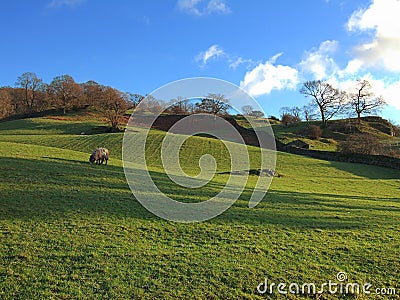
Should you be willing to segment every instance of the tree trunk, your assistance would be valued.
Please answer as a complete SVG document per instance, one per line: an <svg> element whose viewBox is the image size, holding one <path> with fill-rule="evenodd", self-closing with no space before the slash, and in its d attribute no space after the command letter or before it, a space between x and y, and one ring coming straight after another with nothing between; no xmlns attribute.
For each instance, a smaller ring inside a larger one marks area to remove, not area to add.
<svg viewBox="0 0 400 300"><path fill-rule="evenodd" d="M325 114L323 109L324 108L320 107L320 110L322 122L324 124L326 124Z"/></svg>

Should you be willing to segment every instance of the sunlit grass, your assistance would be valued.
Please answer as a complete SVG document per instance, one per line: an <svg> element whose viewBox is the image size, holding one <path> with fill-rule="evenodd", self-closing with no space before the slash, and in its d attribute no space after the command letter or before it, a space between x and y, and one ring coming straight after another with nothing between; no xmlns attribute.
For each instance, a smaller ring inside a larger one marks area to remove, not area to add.
<svg viewBox="0 0 400 300"><path fill-rule="evenodd" d="M217 218L202 223L184 224L165 221L153 215L140 205L129 190L123 171L121 157L122 134L79 135L80 126L98 126L92 123L74 123L77 134L68 133L70 124L55 120L53 124L39 130L27 121L20 129L11 129L7 123L0 124L0 299L82 298L187 299L231 299L262 298L256 291L257 285L267 277L270 282L311 282L320 283L334 280L339 271L347 272L350 282L369 282L375 287L396 287L400 290L398 278L399 263L400 171L365 165L323 161L278 152L277 171L283 176L274 179L268 193L260 204L253 209L247 207L257 176L250 176L247 186L240 198L233 206ZM152 177L162 190L183 200L203 201L221 189L228 175L218 173L209 185L193 192L173 184L163 172L157 152L164 133L152 130L148 142L148 161L151 167ZM226 149L221 142L213 139L195 137L188 140L180 154L183 167L188 171L198 172L198 157L208 151L216 157L221 172L230 169ZM94 166L87 162L90 151L99 146L110 148L111 156L108 166ZM257 148L247 147L253 167L257 167L259 153ZM336 299L338 297L326 294L326 298ZM372 299L361 295L358 299ZM271 298L279 298L276 292Z"/></svg>

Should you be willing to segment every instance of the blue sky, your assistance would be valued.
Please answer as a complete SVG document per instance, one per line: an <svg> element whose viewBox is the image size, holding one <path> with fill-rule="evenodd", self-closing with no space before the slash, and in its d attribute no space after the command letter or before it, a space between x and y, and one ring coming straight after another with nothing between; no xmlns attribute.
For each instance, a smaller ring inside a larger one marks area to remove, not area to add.
<svg viewBox="0 0 400 300"><path fill-rule="evenodd" d="M92 80L125 91L146 94L169 82L189 77L208 76L227 80L242 87L258 100L268 115L278 115L280 106L306 105L307 101L298 91L303 81L314 79L325 80L340 88L350 90L357 78L368 78L378 94L382 94L389 105L383 112L383 116L400 124L400 21L400 0L361 1L357 0L309 0L301 1L285 0L273 1L173 0L121 1L83 0L16 0L0 2L1 41L0 74L0 85L14 85L17 77L27 71L34 72L47 83L55 76L69 73L78 83Z"/></svg>

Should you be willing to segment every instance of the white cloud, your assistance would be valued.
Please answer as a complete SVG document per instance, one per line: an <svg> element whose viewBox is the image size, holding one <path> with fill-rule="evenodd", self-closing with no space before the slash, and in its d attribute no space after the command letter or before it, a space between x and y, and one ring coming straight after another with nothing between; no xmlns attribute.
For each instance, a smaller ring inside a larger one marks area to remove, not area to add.
<svg viewBox="0 0 400 300"><path fill-rule="evenodd" d="M373 92L378 96L382 96L387 103L389 105L394 107L398 109L400 109L400 101L399 97L400 93L400 79L399 81L391 82L386 82L385 80L381 79L375 79L372 75L368 74L368 75L364 77L369 81L372 87Z"/></svg>
<svg viewBox="0 0 400 300"><path fill-rule="evenodd" d="M254 66L254 61L251 59L246 59L242 57L238 56L227 55L228 57L229 68L236 70L239 66L244 64L247 65L247 68L251 67L249 66Z"/></svg>
<svg viewBox="0 0 400 300"><path fill-rule="evenodd" d="M215 44L211 46L206 50L201 52L195 57L195 61L199 62L201 67L204 67L209 61L214 59L221 58L228 64L229 68L235 70L241 65L247 65L247 68L254 65L254 60L244 58L240 56L230 54L230 53L225 52L219 45Z"/></svg>
<svg viewBox="0 0 400 300"><path fill-rule="evenodd" d="M373 35L370 41L362 43L355 47L354 52L355 57L361 62L363 67L372 67L381 68L393 72L400 72L400 24L399 20L400 12L400 1L396 0L374 0L368 8L359 10L353 13L347 23L347 27L350 32L365 32Z"/></svg>
<svg viewBox="0 0 400 300"><path fill-rule="evenodd" d="M283 53L279 53L271 58L267 61L265 63L261 63L251 70L246 73L244 79L240 83L240 87L247 91L251 96L258 96L268 94L273 90L291 89L295 89L299 82L298 75L298 71L294 68L288 66L280 65L275 65L276 59Z"/></svg>
<svg viewBox="0 0 400 300"><path fill-rule="evenodd" d="M225 4L223 0L210 0L208 3L207 7L207 11L210 13L218 13L227 14L231 12L230 8Z"/></svg>
<svg viewBox="0 0 400 300"><path fill-rule="evenodd" d="M200 0L178 0L177 6L180 10L199 16L207 15L215 13L220 14L226 14L231 13L231 9L226 5L224 0L206 0L208 1Z"/></svg>
<svg viewBox="0 0 400 300"><path fill-rule="evenodd" d="M399 81L391 83L392 84L387 85L383 92L381 93L388 104L398 109L400 109L400 97L399 99L400 91L400 79Z"/></svg>
<svg viewBox="0 0 400 300"><path fill-rule="evenodd" d="M400 109L400 97L399 99L400 91L400 80L396 81L388 82L383 79L378 79L374 77L371 73L366 73L356 79L350 78L343 78L339 79L335 77L330 78L327 82L331 84L334 87L347 92L357 92L357 79L364 79L369 81L371 85L371 89L373 93L377 96L382 96L387 103L389 105L397 109Z"/></svg>
<svg viewBox="0 0 400 300"><path fill-rule="evenodd" d="M361 68L363 64L364 63L360 60L356 58L348 62L347 65L344 70L339 71L339 76L342 77L347 75L356 74Z"/></svg>
<svg viewBox="0 0 400 300"><path fill-rule="evenodd" d="M321 43L318 49L309 51L307 51L304 58L299 64L300 68L303 73L310 74L316 79L325 79L331 76L337 72L339 68L331 56L338 48L338 43L339 42L335 41L328 40Z"/></svg>
<svg viewBox="0 0 400 300"><path fill-rule="evenodd" d="M70 7L78 5L84 2L86 0L52 0L48 5L48 7L52 8L56 8L64 6L70 6Z"/></svg>
<svg viewBox="0 0 400 300"><path fill-rule="evenodd" d="M200 11L198 10L197 6L200 1L201 0L179 0L177 4L178 8L183 11L185 11L196 15L200 15Z"/></svg>
<svg viewBox="0 0 400 300"><path fill-rule="evenodd" d="M196 61L201 61L202 63L202 65L206 65L209 60L213 58L217 58L217 57L225 55L225 53L223 49L219 46L215 44L211 46L206 50L207 51L201 52L196 56Z"/></svg>

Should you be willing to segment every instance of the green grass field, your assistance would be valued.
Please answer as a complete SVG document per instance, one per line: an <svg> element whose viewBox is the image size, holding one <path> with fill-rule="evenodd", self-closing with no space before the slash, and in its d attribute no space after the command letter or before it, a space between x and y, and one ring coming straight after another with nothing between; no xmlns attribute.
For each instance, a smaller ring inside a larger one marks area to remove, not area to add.
<svg viewBox="0 0 400 300"><path fill-rule="evenodd" d="M335 280L337 272L346 272L349 282L371 283L373 288L394 287L398 295L385 296L371 295L341 296L325 293L321 299L400 299L399 273L400 267L400 171L372 166L317 160L279 152L276 169L283 177L275 178L264 200L253 209L248 208L248 203L256 177L252 175L241 197L232 207L218 217L206 222L185 224L166 221L155 216L142 207L133 196L125 180L121 158L122 133L100 134L86 134L99 124L92 120L69 121L40 118L0 123L0 299L79 299L83 298L144 299L272 299L316 297L312 295L261 295L257 293L257 285L267 277L269 282L298 283L314 282L316 285ZM189 190L173 185L161 168L158 149L165 132L152 131L148 138L148 152L153 178L167 194L202 201L221 190L228 175L218 173L204 189ZM197 154L208 152L217 158L219 171L229 170L229 163L224 146L219 140L195 137L188 140L181 152L181 162L185 169L195 172L198 168ZM88 158L92 150L100 145L109 148L112 155L108 166L89 165ZM260 150L248 146L252 166L257 167Z"/></svg>

